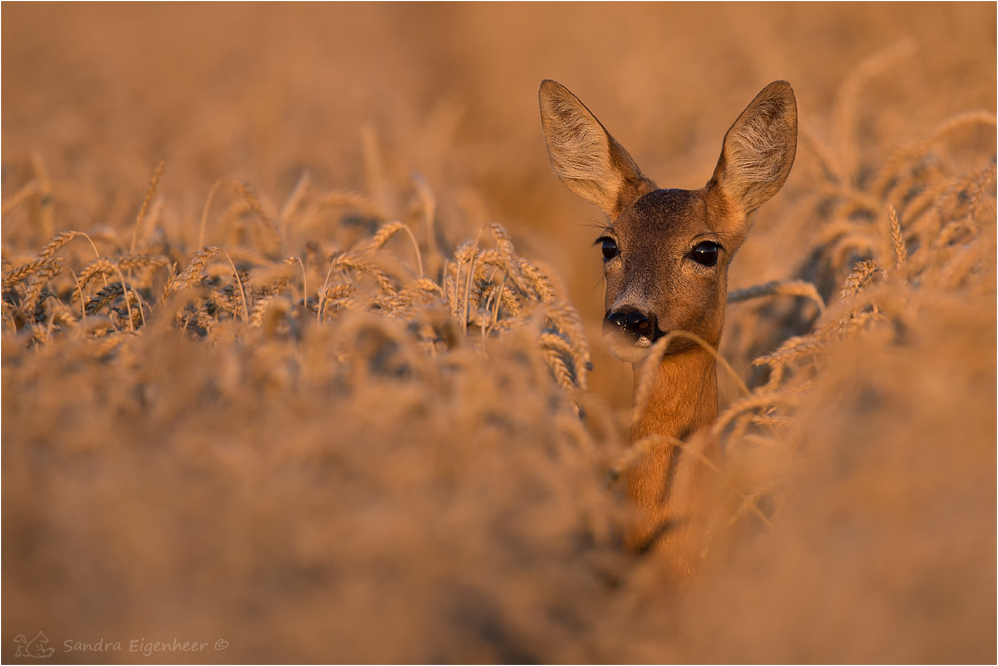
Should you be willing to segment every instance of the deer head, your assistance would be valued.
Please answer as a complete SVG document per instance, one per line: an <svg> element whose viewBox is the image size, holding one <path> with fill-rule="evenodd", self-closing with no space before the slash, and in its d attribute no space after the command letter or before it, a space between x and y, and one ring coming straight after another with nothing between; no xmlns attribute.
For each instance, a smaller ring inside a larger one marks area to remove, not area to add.
<svg viewBox="0 0 998 666"><path fill-rule="evenodd" d="M553 169L569 189L604 212L608 222L597 241L602 247L606 283L604 333L613 354L622 360L639 364L657 339L676 329L695 333L716 348L723 328L728 266L750 229L754 211L780 190L791 169L796 152L797 114L795 97L790 84L780 80L767 85L744 110L725 135L720 156L710 180L699 190L661 189L642 173L632 158L579 99L558 82L544 80L539 93L542 124ZM669 346L668 354L681 353L692 344L677 340Z"/></svg>

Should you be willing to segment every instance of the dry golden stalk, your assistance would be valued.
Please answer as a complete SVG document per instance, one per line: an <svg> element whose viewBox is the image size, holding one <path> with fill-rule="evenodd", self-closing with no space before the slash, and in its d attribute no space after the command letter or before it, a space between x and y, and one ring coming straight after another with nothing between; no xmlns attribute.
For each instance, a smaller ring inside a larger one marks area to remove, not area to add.
<svg viewBox="0 0 998 666"><path fill-rule="evenodd" d="M26 306L31 309L40 294L43 287L53 278L62 272L64 268L61 257L52 260L33 274L28 280L26 291Z"/></svg>
<svg viewBox="0 0 998 666"><path fill-rule="evenodd" d="M439 258L436 244L435 227L436 201L425 179L417 174L413 179L421 209L424 213L425 231L427 243L430 274L436 277L439 264Z"/></svg>
<svg viewBox="0 0 998 666"><path fill-rule="evenodd" d="M906 225L909 229L909 233L916 228L919 220L924 217L926 213L933 210L935 204L948 188L948 183L944 182L937 182L928 186L905 206L903 213L907 220Z"/></svg>
<svg viewBox="0 0 998 666"><path fill-rule="evenodd" d="M292 307L290 301L285 297L274 294L268 296L258 299L254 302L249 321L250 326L256 328L264 328L264 324L267 324L265 332L270 335L274 327L281 317L288 313Z"/></svg>
<svg viewBox="0 0 998 666"><path fill-rule="evenodd" d="M959 217L973 217L982 200L988 184L994 176L994 165L981 170L971 170L958 177L951 180L945 190L933 201L932 206L924 213L920 227L920 237L924 240L930 242L935 241L940 228L945 225L946 221L957 215L955 209L960 208L963 202L969 199L967 207ZM973 191L971 195L967 190Z"/></svg>
<svg viewBox="0 0 998 666"><path fill-rule="evenodd" d="M543 346L542 350L546 363L554 376L557 383L562 387L569 390L573 390L577 388L571 372L564 360L557 350L547 346Z"/></svg>
<svg viewBox="0 0 998 666"><path fill-rule="evenodd" d="M856 263L853 268L853 272L848 276L844 282L839 295L841 301L854 297L871 279L878 271L886 277L886 273L878 262L871 260L864 260Z"/></svg>
<svg viewBox="0 0 998 666"><path fill-rule="evenodd" d="M457 276L460 276L460 266L466 263L469 263L477 251L476 243L469 240L468 241L464 241L457 246L454 253L454 258L457 263Z"/></svg>
<svg viewBox="0 0 998 666"><path fill-rule="evenodd" d="M156 188L160 179L165 163L165 158L162 158L153 173L142 204L136 218L135 224L133 228L133 234L130 248L130 252L134 254L136 241L138 236L138 232L147 210L150 202L155 193Z"/></svg>
<svg viewBox="0 0 998 666"><path fill-rule="evenodd" d="M207 264L214 256L223 251L221 247L214 246L205 247L195 253L189 265L179 276L168 282L165 295L167 296L180 290L199 283L202 274Z"/></svg>
<svg viewBox="0 0 998 666"><path fill-rule="evenodd" d="M967 217L974 218L984 198L988 184L994 180L996 175L996 164L992 163L991 165L980 172L974 182L974 192L968 205Z"/></svg>
<svg viewBox="0 0 998 666"><path fill-rule="evenodd" d="M100 255L93 242L87 234L77 231L66 231L58 234L44 246L39 254L39 258L48 258L52 256L65 245L74 238L81 236L87 238L99 259Z"/></svg>
<svg viewBox="0 0 998 666"><path fill-rule="evenodd" d="M855 222L840 218L837 218L825 224L810 243L810 248L812 249L824 247L844 236L855 233L858 226Z"/></svg>
<svg viewBox="0 0 998 666"><path fill-rule="evenodd" d="M813 355L825 348L828 343L823 337L813 335L804 337L793 337L784 342L777 350L769 354L758 357L753 361L753 365L770 365L779 375L777 381L782 377L782 367L793 361Z"/></svg>
<svg viewBox="0 0 998 666"><path fill-rule="evenodd" d="M371 276L378 285L381 290L388 294L394 294L396 291L385 273L373 265L353 254L349 253L344 253L333 259L331 263L331 268L340 267L346 268L365 273Z"/></svg>
<svg viewBox="0 0 998 666"><path fill-rule="evenodd" d="M962 285L966 277L974 271L979 269L987 256L994 256L994 245L993 240L987 237L978 237L975 241L959 249L955 254L942 268L939 274L938 283L943 289L950 290L956 289Z"/></svg>
<svg viewBox="0 0 998 666"><path fill-rule="evenodd" d="M568 302L556 301L547 305L546 314L548 318L569 340L571 347L571 354L579 371L580 387L586 388L585 370L589 369L591 365L591 359L590 350L585 338L583 322L575 309Z"/></svg>
<svg viewBox="0 0 998 666"><path fill-rule="evenodd" d="M727 303L739 302L770 295L789 295L805 297L815 302L821 314L825 313L826 307L824 301L812 283L798 280L785 280L781 281L775 281L727 293Z"/></svg>
<svg viewBox="0 0 998 666"><path fill-rule="evenodd" d="M410 228L400 221L393 221L381 226L375 236L358 252L362 253L368 253L381 249L388 240L398 231L402 230L406 231L414 249L417 265L417 269L418 275L423 276L423 267L421 255L417 242Z"/></svg>
<svg viewBox="0 0 998 666"><path fill-rule="evenodd" d="M39 185L37 179L32 179L17 192L2 204L2 208L0 208L0 216L5 216L14 208L22 202L28 199L37 192Z"/></svg>
<svg viewBox="0 0 998 666"><path fill-rule="evenodd" d="M251 264L255 266L266 266L274 262L272 259L251 248L243 246L234 246L227 250L233 259L245 264Z"/></svg>
<svg viewBox="0 0 998 666"><path fill-rule="evenodd" d="M32 163L38 185L39 204L41 219L41 230L44 236L50 238L55 235L54 210L54 201L51 184L43 159L38 151L32 151Z"/></svg>
<svg viewBox="0 0 998 666"><path fill-rule="evenodd" d="M249 305L243 284L243 280L227 252L222 250L232 269L234 277L238 285L243 309L244 321L249 321Z"/></svg>
<svg viewBox="0 0 998 666"><path fill-rule="evenodd" d="M464 331L467 332L469 313L473 294L472 287L472 283L475 272L476 253L472 251L471 262L467 279L467 284L465 290L464 309L462 319ZM481 295L480 290L477 295ZM477 248L477 239L475 245Z"/></svg>
<svg viewBox="0 0 998 666"><path fill-rule="evenodd" d="M996 114L986 111L971 111L961 113L946 119L937 125L923 138L898 150L887 160L874 180L871 191L876 193L888 194L884 191L903 165L917 163L932 143L947 134L957 129L974 124L983 124L996 125Z"/></svg>
<svg viewBox="0 0 998 666"><path fill-rule="evenodd" d="M280 212L280 221L283 229L288 225L290 221L300 210L308 189L311 183L311 179L310 175L306 170L299 179Z"/></svg>
<svg viewBox="0 0 998 666"><path fill-rule="evenodd" d="M346 282L348 283L338 283L326 288L322 291L317 309L317 317L320 322L324 320L324 317L331 309L333 314L337 313L353 303L352 297L357 293L358 289L354 283Z"/></svg>
<svg viewBox="0 0 998 666"><path fill-rule="evenodd" d="M95 344L94 356L98 358L103 358L115 351L126 339L126 335L113 335L101 340Z"/></svg>
<svg viewBox="0 0 998 666"><path fill-rule="evenodd" d="M499 320L499 310L500 306L504 309L506 317L518 317L521 310L521 305L512 289L506 289L506 281L505 278L503 282L499 287L498 293L493 312L493 327Z"/></svg>
<svg viewBox="0 0 998 666"><path fill-rule="evenodd" d="M836 97L833 125L835 132L835 144L842 167L842 172L849 179L842 184L850 185L851 177L857 165L855 132L857 124L856 120L860 93L866 83L892 66L914 53L915 49L914 40L906 38L878 52L859 65L846 79L841 85Z"/></svg>
<svg viewBox="0 0 998 666"><path fill-rule="evenodd" d="M277 240L281 238L280 232L269 216L264 211L258 197L253 189L249 184L239 181L231 181L237 191L244 197L251 209L272 233Z"/></svg>
<svg viewBox="0 0 998 666"><path fill-rule="evenodd" d="M362 154L364 166L365 178L368 190L374 198L387 208L389 197L389 188L382 164L381 155L377 131L373 125L365 124L361 129Z"/></svg>
<svg viewBox="0 0 998 666"><path fill-rule="evenodd" d="M302 277L302 301L307 302L308 295L307 284L307 276L304 264L300 258L296 256L287 258L284 263L291 264L293 259L298 265L301 271Z"/></svg>
<svg viewBox="0 0 998 666"><path fill-rule="evenodd" d="M33 260L14 269L3 278L3 289L9 289L20 282L34 275L57 260L46 257Z"/></svg>
<svg viewBox="0 0 998 666"><path fill-rule="evenodd" d="M497 249L483 249L478 252L477 259L478 264L483 266L486 265L492 266L505 271L503 259L500 253Z"/></svg>
<svg viewBox="0 0 998 666"><path fill-rule="evenodd" d="M888 211L890 226L892 243L894 251L896 268L900 268L907 262L907 248L898 217L897 213L893 205L888 203Z"/></svg>
<svg viewBox="0 0 998 666"><path fill-rule="evenodd" d="M424 277L420 277L413 283L417 288L423 291L430 292L435 292L442 295L442 291L440 287L430 279Z"/></svg>
<svg viewBox="0 0 998 666"><path fill-rule="evenodd" d="M765 427L776 427L785 425L792 422L792 419L788 417L765 413L767 414L756 414L750 417L750 421L751 423Z"/></svg>
<svg viewBox="0 0 998 666"><path fill-rule="evenodd" d="M41 296L42 289L48 282L62 271L64 267L61 259L57 258L48 261L45 265L33 272L29 280L26 288L24 301L22 303L22 308L25 312L29 313L33 312Z"/></svg>
<svg viewBox="0 0 998 666"><path fill-rule="evenodd" d="M828 252L831 265L837 269L857 256L869 256L881 254L882 246L882 241L872 228L868 228L865 232L850 234L840 239Z"/></svg>
<svg viewBox="0 0 998 666"><path fill-rule="evenodd" d="M540 301L547 303L555 300L555 292L547 276L536 266L524 258L520 257L517 262L520 270L528 283L532 286Z"/></svg>
<svg viewBox="0 0 998 666"><path fill-rule="evenodd" d="M224 180L217 180L210 189L203 208L201 222L199 231L198 246L200 247L204 247L204 238L208 213L215 194L219 187L223 184Z"/></svg>
<svg viewBox="0 0 998 666"><path fill-rule="evenodd" d="M981 228L968 217L952 221L942 227L936 239L935 244L936 248L946 248L951 245L965 245L973 241L978 235Z"/></svg>
<svg viewBox="0 0 998 666"><path fill-rule="evenodd" d="M129 331L134 331L134 320L128 291L130 290L126 282L123 274L119 267L116 267L116 271L125 290L124 294L125 298L124 298L126 306L129 326Z"/></svg>
<svg viewBox="0 0 998 666"><path fill-rule="evenodd" d="M102 258L94 261L86 265L80 273L78 280L81 291L95 276L106 276L121 270L135 270L140 268L165 266L169 263L169 259L161 255L127 255L118 259ZM80 297L74 292L73 301Z"/></svg>
<svg viewBox="0 0 998 666"><path fill-rule="evenodd" d="M123 270L135 270L141 268L166 266L170 261L166 256L160 255L128 255L117 259L116 263L119 268Z"/></svg>
<svg viewBox="0 0 998 666"><path fill-rule="evenodd" d="M837 184L844 185L848 183L848 178L841 166L834 157L825 143L819 139L809 126L802 124L799 127L799 137L803 140L802 143L809 146L821 165L826 174Z"/></svg>
<svg viewBox="0 0 998 666"><path fill-rule="evenodd" d="M538 339L538 343L543 347L552 349L561 352L570 358L574 356L572 346L566 337L561 334L550 332L542 332Z"/></svg>
<svg viewBox="0 0 998 666"><path fill-rule="evenodd" d="M88 300L85 306L85 310L88 315L96 314L100 310L116 298L124 294L125 288L121 282L112 282L97 292L92 298Z"/></svg>
<svg viewBox="0 0 998 666"><path fill-rule="evenodd" d="M372 252L381 249L396 232L401 230L406 227L401 221L393 221L382 225L368 243L357 251L363 253Z"/></svg>
<svg viewBox="0 0 998 666"><path fill-rule="evenodd" d="M492 223L490 226L491 231L500 259L501 266L515 286L522 292L526 293L528 280L522 275L519 263L516 259L513 244L504 228L499 223Z"/></svg>
<svg viewBox="0 0 998 666"><path fill-rule="evenodd" d="M261 297L281 294L287 287L290 281L290 276L285 275L263 285L258 292Z"/></svg>
<svg viewBox="0 0 998 666"><path fill-rule="evenodd" d="M764 407L771 407L775 405L788 406L797 405L801 399L800 394L792 391L776 391L762 393L758 392L748 395L734 402L719 416L711 428L711 435L717 437L723 433L729 424L742 414Z"/></svg>
<svg viewBox="0 0 998 666"><path fill-rule="evenodd" d="M86 265L81 271L78 277L80 289L84 288L92 278L111 274L115 272L117 264L115 260L108 258L100 258ZM76 298L74 293L74 299Z"/></svg>
<svg viewBox="0 0 998 666"><path fill-rule="evenodd" d="M381 205L365 196L350 192L335 191L326 194L311 205L310 213L316 213L324 209L335 208L345 208L356 211L377 220L386 220L390 217Z"/></svg>
<svg viewBox="0 0 998 666"><path fill-rule="evenodd" d="M233 295L233 291L207 287L204 291L204 298L213 306L216 311L216 316L218 311L231 315L235 320L240 314L240 307Z"/></svg>
<svg viewBox="0 0 998 666"><path fill-rule="evenodd" d="M355 295L358 290L357 286L353 283L346 282L348 283L339 283L332 285L326 289L323 295L327 300L337 300L349 297Z"/></svg>

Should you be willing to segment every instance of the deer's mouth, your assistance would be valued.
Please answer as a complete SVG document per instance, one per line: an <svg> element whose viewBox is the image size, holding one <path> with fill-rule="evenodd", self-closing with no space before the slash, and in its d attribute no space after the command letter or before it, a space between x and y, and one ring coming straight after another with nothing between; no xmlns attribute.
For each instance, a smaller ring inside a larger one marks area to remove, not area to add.
<svg viewBox="0 0 998 666"><path fill-rule="evenodd" d="M656 326L637 328L630 326L622 326L608 318L604 319L603 330L604 337L612 354L620 360L633 363L644 360L655 342L667 334Z"/></svg>

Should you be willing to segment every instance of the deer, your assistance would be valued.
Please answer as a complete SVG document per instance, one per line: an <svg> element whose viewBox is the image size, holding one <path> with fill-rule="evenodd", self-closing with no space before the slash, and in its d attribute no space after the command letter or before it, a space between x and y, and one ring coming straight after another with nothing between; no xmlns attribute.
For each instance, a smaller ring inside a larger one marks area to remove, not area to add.
<svg viewBox="0 0 998 666"><path fill-rule="evenodd" d="M724 324L728 267L752 227L757 209L782 189L794 162L797 140L797 106L792 86L783 80L768 84L746 107L724 135L720 156L706 186L695 190L660 188L642 172L626 150L574 94L556 81L544 80L538 92L542 127L552 169L570 191L603 211L607 221L595 243L602 248L605 289L603 337L611 353L634 368L635 394L645 374L653 372L646 407L632 426L631 444L657 435L673 445L649 448L626 472L626 497L636 516L624 529L623 545L632 552L658 551L670 562L672 573L685 582L694 578L699 566L701 548L693 526L705 491L707 464L719 455L708 437L701 452L677 445L709 429L718 414L716 355ZM663 353L650 354L656 342L674 331L693 335L670 335Z"/></svg>

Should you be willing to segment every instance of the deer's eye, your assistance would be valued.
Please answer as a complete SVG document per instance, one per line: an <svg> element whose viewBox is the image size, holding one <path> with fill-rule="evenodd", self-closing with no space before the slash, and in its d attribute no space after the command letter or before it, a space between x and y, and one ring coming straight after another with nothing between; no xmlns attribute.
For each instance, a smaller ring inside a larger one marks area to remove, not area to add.
<svg viewBox="0 0 998 666"><path fill-rule="evenodd" d="M696 246L689 254L690 258L702 265L710 267L717 264L719 252L719 245L710 241L703 241Z"/></svg>
<svg viewBox="0 0 998 666"><path fill-rule="evenodd" d="M608 261L616 256L619 252L615 240L608 237L603 237L598 240L601 242L601 247L605 262Z"/></svg>

